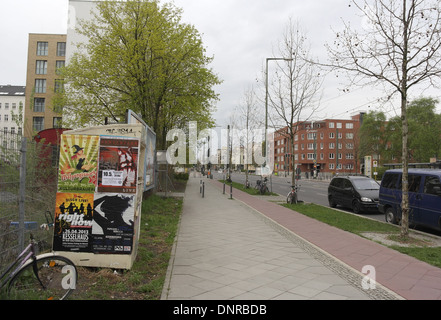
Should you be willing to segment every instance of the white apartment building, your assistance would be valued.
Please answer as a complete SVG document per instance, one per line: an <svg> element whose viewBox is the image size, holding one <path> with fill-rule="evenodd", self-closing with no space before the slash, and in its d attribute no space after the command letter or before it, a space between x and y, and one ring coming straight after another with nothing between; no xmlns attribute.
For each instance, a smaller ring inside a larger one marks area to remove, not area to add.
<svg viewBox="0 0 441 320"><path fill-rule="evenodd" d="M22 135L23 121L25 105L25 86L0 85L0 132L5 133L9 133L18 134Z"/></svg>

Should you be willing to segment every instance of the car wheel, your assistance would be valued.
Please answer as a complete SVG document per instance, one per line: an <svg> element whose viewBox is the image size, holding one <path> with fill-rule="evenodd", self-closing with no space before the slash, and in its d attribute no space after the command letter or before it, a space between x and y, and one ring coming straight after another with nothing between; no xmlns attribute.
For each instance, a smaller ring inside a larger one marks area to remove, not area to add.
<svg viewBox="0 0 441 320"><path fill-rule="evenodd" d="M337 205L332 198L333 197L328 197L329 206L332 208L336 208L337 206Z"/></svg>
<svg viewBox="0 0 441 320"><path fill-rule="evenodd" d="M360 204L358 200L354 200L352 204L352 208L354 213L357 214L359 214L361 212L361 208Z"/></svg>
<svg viewBox="0 0 441 320"><path fill-rule="evenodd" d="M385 212L385 219L387 223L396 224L397 224L397 219L394 210L390 207L388 207Z"/></svg>

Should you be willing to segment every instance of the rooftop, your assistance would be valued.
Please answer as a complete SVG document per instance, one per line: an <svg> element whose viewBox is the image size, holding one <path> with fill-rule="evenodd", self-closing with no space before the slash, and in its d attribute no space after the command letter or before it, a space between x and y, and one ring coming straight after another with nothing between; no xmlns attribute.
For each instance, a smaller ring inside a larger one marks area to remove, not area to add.
<svg viewBox="0 0 441 320"><path fill-rule="evenodd" d="M21 86L5 85L0 85L0 96L24 96L25 94L25 86Z"/></svg>

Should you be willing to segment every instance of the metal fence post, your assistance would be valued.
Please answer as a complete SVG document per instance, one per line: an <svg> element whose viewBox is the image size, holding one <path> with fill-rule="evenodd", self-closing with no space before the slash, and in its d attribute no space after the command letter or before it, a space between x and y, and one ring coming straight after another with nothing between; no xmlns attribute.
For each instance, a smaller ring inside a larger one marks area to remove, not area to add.
<svg viewBox="0 0 441 320"><path fill-rule="evenodd" d="M233 188L232 183L231 181L230 188L230 199L232 199L232 192Z"/></svg>
<svg viewBox="0 0 441 320"><path fill-rule="evenodd" d="M27 144L27 140L24 136L22 139L20 152L21 160L19 174L19 229L18 231L19 247L21 251L24 250L24 235L25 227L24 223L25 217L25 205L26 171L26 158Z"/></svg>

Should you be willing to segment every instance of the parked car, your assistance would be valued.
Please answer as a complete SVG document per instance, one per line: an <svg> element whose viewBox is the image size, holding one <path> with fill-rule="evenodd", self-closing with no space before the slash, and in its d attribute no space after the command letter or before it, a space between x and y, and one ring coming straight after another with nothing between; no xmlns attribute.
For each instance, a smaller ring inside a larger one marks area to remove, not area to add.
<svg viewBox="0 0 441 320"><path fill-rule="evenodd" d="M408 169L409 197L409 225L418 225L427 227L441 231L441 170L427 169ZM385 220L390 223L399 224L401 220L402 182L402 169L386 170L381 183L379 202L379 211L385 214Z"/></svg>
<svg viewBox="0 0 441 320"><path fill-rule="evenodd" d="M338 205L350 208L356 213L367 212L378 212L378 207L379 191L380 185L373 179L366 176L352 176L349 175L345 176L336 176L331 181L328 188L328 199L330 207L334 208Z"/></svg>

